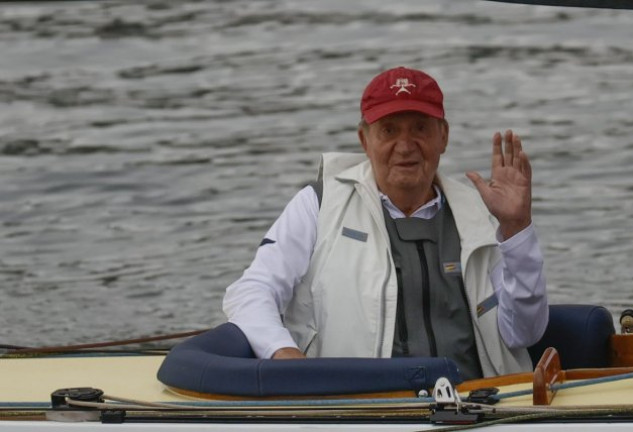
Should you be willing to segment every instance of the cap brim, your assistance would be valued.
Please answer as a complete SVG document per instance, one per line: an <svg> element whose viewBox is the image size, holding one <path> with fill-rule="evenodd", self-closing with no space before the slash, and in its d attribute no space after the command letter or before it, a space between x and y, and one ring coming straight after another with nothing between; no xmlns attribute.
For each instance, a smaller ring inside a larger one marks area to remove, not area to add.
<svg viewBox="0 0 633 432"><path fill-rule="evenodd" d="M440 119L444 119L444 110L435 104L412 100L396 100L379 105L368 110L363 113L363 119L369 124L373 123L378 120L388 115L405 111L416 111Z"/></svg>

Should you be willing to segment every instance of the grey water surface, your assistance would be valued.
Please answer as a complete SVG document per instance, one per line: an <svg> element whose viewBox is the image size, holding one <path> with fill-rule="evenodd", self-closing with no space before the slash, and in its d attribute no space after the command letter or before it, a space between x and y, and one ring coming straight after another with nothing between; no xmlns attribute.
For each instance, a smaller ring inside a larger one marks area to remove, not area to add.
<svg viewBox="0 0 633 432"><path fill-rule="evenodd" d="M521 136L534 168L534 217L545 258L551 303L592 303L606 306L616 316L633 302L633 12L510 5L478 0L309 1L293 0L151 0L134 2L110 1L0 3L0 344L37 345L81 343L207 328L225 321L220 305L224 290L248 265L262 236L293 194L313 178L322 151L360 151L356 135L360 94L368 80L381 70L398 65L423 68L437 78L445 93L452 138L441 168L456 177L473 168L488 176L491 137L495 131L513 127Z"/></svg>

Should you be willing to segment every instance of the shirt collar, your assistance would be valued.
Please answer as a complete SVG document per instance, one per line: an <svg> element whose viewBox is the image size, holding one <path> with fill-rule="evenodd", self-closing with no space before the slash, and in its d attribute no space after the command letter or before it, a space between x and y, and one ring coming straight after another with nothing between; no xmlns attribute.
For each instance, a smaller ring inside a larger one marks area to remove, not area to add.
<svg viewBox="0 0 633 432"><path fill-rule="evenodd" d="M436 195L435 197L415 210L410 217L415 217L423 219L432 219L442 207L444 199L440 189L437 185L433 184ZM381 192L379 192L382 203L389 213L391 217L395 219L408 217L404 213L393 204L389 197Z"/></svg>

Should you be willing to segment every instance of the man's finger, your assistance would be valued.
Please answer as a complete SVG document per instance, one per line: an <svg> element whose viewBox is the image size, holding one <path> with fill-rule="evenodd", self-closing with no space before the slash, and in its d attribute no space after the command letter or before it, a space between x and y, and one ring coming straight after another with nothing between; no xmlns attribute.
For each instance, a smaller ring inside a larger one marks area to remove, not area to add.
<svg viewBox="0 0 633 432"><path fill-rule="evenodd" d="M522 167L522 172L530 183L531 183L532 175L532 171L530 162L528 157L527 154L522 151L521 150L520 157L521 155Z"/></svg>
<svg viewBox="0 0 633 432"><path fill-rule="evenodd" d="M521 156L522 152L522 146L520 137L514 133L513 140L513 150L514 154L513 165L516 169L521 170L524 160Z"/></svg>
<svg viewBox="0 0 633 432"><path fill-rule="evenodd" d="M478 172L467 172L466 175L467 177L473 184L479 192L481 195L487 186L487 185L485 181Z"/></svg>
<svg viewBox="0 0 633 432"><path fill-rule="evenodd" d="M507 167L513 166L513 158L514 154L513 141L513 134L512 130L506 130L504 138L505 144L504 166L509 166Z"/></svg>
<svg viewBox="0 0 633 432"><path fill-rule="evenodd" d="M491 162L493 171L495 167L502 167L504 164L502 149L501 145L502 141L501 134L497 132L493 135L493 139L492 160Z"/></svg>

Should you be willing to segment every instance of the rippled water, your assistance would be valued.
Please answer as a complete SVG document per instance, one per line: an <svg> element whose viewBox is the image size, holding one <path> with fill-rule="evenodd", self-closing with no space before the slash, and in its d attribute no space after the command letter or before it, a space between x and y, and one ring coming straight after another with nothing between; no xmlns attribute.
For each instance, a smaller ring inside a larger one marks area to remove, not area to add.
<svg viewBox="0 0 633 432"><path fill-rule="evenodd" d="M0 3L0 328L0 343L36 345L93 341L205 328L222 322L221 301L225 287L248 265L263 234L295 191L312 178L321 152L359 150L356 136L359 96L368 80L381 69L401 65L423 68L437 78L444 90L452 140L442 162L444 171L456 175L475 168L487 174L492 133L510 127L520 132L534 169L534 216L547 262L548 286L552 302L605 304L615 315L633 304L633 12L506 5L477 0L337 1L265 0L128 2L123 1Z"/></svg>

